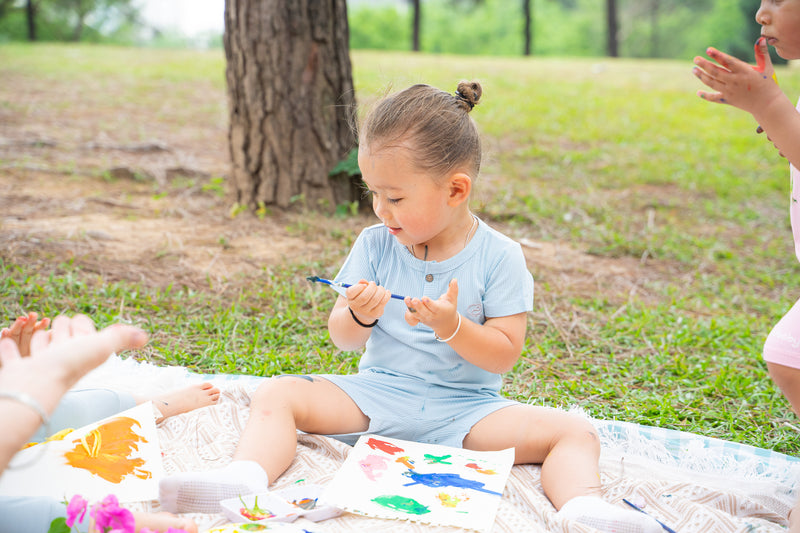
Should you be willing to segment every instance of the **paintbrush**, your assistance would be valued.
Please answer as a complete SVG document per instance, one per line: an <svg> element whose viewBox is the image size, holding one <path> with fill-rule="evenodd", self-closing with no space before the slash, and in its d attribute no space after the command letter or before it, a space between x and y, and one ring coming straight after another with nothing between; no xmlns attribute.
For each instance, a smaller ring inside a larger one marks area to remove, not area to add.
<svg viewBox="0 0 800 533"><path fill-rule="evenodd" d="M671 528L648 513L633 503L626 499L621 500L634 509L654 519L663 529L669 533L676 533L676 531Z"/></svg>
<svg viewBox="0 0 800 533"><path fill-rule="evenodd" d="M338 293L343 296L346 296L346 292L345 289L352 286L351 284L336 282L323 278L316 276L310 276L305 279L311 282L317 282L329 285ZM391 298L400 300L404 300L406 298L404 296L393 294L391 294Z"/></svg>

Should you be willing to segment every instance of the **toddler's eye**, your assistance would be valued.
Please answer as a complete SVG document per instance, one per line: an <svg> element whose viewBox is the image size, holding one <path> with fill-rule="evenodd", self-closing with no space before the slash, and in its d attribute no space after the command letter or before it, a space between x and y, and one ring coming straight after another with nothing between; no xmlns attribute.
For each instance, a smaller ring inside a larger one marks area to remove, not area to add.
<svg viewBox="0 0 800 533"><path fill-rule="evenodd" d="M393 204L396 204L400 202L401 198L387 198L387 202L388 201Z"/></svg>

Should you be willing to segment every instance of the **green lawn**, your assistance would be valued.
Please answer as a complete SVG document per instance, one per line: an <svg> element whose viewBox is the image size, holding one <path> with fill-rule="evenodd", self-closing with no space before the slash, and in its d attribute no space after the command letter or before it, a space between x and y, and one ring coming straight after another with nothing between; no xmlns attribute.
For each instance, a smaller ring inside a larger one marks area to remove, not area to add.
<svg viewBox="0 0 800 533"><path fill-rule="evenodd" d="M528 342L517 366L507 377L506 394L521 400L556 406L579 405L595 416L689 431L793 454L800 452L800 424L768 377L759 352L769 330L800 295L800 267L794 255L788 216L788 167L764 136L756 136L754 119L733 108L710 104L694 96L701 84L691 75L691 63L600 59L475 58L394 53L353 52L352 59L358 101L366 106L385 90L423 81L452 91L460 79L478 79L484 86L484 100L472 113L485 137L486 159L473 204L477 213L518 239L569 246L602 268L624 265L643 269L634 287L601 283L570 284L569 273L535 261L531 267L537 283L535 310L530 314ZM203 288L145 286L135 281L114 282L53 257L47 265L0 251L0 310L7 321L25 308L48 313L85 312L104 325L123 316L153 332L152 344L140 355L165 364L183 364L198 371L269 375L281 372L347 372L355 370L358 354L338 352L329 340L325 326L331 298L296 281L313 271L332 275L353 238L352 232L331 232L331 252L314 263L286 262L265 266L258 276ZM108 47L1 45L0 74L42 80L73 80L78 87L90 80L124 80L122 101L153 98L153 89L168 83L170 97L179 109L181 89L201 85L224 92L224 59L220 52L141 50ZM800 72L780 68L780 85L793 100L800 94ZM219 110L186 109L187 125ZM0 112L17 104L0 100Z"/></svg>

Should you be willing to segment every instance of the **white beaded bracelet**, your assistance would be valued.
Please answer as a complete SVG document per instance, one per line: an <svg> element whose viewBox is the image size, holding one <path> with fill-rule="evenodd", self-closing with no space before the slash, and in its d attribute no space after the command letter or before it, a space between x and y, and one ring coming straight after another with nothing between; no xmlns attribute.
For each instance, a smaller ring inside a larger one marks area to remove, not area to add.
<svg viewBox="0 0 800 533"><path fill-rule="evenodd" d="M42 420L46 437L50 435L50 419L46 412L39 402L33 397L26 393L14 391L8 391L0 390L0 399L5 398L24 404L36 412ZM40 444L38 454L31 455L25 463L11 462L7 467L9 470L17 468L24 468L37 461L43 456L45 446Z"/></svg>
<svg viewBox="0 0 800 533"><path fill-rule="evenodd" d="M461 313L457 313L458 319L457 326L455 330L452 334L452 335L445 339L440 338L434 331L434 333L435 339L440 342L448 342L454 338L458 333L460 329L462 322L462 318L460 314Z"/></svg>
<svg viewBox="0 0 800 533"><path fill-rule="evenodd" d="M49 417L38 401L34 399L31 395L25 393L13 391L4 391L0 390L0 398L5 398L13 400L26 405L37 412L45 426L48 426L50 422Z"/></svg>

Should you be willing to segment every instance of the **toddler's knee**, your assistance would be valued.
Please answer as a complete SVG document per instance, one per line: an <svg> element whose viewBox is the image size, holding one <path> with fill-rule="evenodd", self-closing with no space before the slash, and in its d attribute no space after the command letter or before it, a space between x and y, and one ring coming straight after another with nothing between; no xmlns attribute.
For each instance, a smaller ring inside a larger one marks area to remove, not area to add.
<svg viewBox="0 0 800 533"><path fill-rule="evenodd" d="M288 405L293 405L297 403L303 403L303 397L308 391L307 387L312 380L305 376L285 375L287 376L275 376L264 381L251 396L251 409L258 409L279 404Z"/></svg>
<svg viewBox="0 0 800 533"><path fill-rule="evenodd" d="M251 407L257 407L264 404L269 403L277 399L289 397L293 387L293 381L297 378L286 376L277 376L265 380L256 390L251 397Z"/></svg>
<svg viewBox="0 0 800 533"><path fill-rule="evenodd" d="M600 449L600 441L599 436L595 428L591 422L581 415L570 413L567 417L563 426L563 430L567 438L580 442L584 446L590 447L599 453Z"/></svg>

